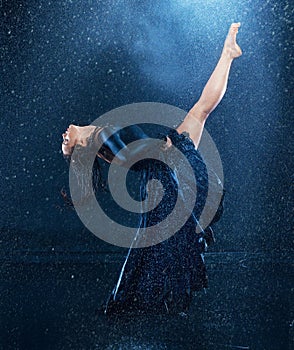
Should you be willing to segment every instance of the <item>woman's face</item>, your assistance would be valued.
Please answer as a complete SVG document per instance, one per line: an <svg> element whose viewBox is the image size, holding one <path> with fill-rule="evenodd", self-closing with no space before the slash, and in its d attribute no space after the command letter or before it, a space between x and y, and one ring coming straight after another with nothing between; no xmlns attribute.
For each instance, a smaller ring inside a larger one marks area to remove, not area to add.
<svg viewBox="0 0 294 350"><path fill-rule="evenodd" d="M62 146L62 151L64 155L71 155L72 153L73 148L76 144L77 140L77 132L78 134L77 127L74 125L72 123L62 135L63 139Z"/></svg>

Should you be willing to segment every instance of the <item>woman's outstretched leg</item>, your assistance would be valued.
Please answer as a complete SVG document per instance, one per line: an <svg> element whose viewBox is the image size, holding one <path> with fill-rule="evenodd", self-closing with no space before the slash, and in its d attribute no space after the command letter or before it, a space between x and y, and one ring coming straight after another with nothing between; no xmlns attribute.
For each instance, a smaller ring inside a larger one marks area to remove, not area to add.
<svg viewBox="0 0 294 350"><path fill-rule="evenodd" d="M185 131L188 132L196 147L197 148L199 144L203 130L205 122L210 113L214 110L224 96L227 86L230 68L233 60L241 55L242 51L236 41L236 36L241 23L233 23L230 27L223 49L221 56L213 72L205 86L201 95L201 96L197 102L188 113L183 122L176 130L180 133Z"/></svg>

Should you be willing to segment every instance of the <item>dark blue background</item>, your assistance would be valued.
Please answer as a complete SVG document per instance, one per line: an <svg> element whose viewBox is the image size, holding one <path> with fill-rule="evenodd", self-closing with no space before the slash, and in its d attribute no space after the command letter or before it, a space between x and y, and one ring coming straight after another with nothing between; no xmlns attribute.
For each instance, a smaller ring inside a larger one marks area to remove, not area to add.
<svg viewBox="0 0 294 350"><path fill-rule="evenodd" d="M289 228L291 167L292 108L290 98L291 87L290 70L292 62L290 58L290 7L284 2L235 1L229 5L226 1L164 1L153 3L146 1L2 1L1 61L2 65L1 128L1 228L17 230L19 234L36 233L37 240L58 232L58 239L75 241L83 226L74 213L62 213L54 206L61 204L58 190L68 183L68 170L60 152L61 134L70 123L85 125L111 109L128 103L149 101L168 103L188 110L197 99L219 56L228 27L233 20L242 22L238 39L244 55L233 63L227 94L221 104L209 118L206 126L218 147L223 162L227 195L227 208L223 221L219 224L218 249L246 250L283 249Z"/></svg>
<svg viewBox="0 0 294 350"><path fill-rule="evenodd" d="M222 220L216 226L217 243L209 250L221 253L215 259L222 261L222 252L251 254L260 253L290 256L292 251L293 165L293 106L291 93L293 89L293 59L291 55L293 27L291 20L292 9L289 1L244 1L190 1L186 0L138 1L133 0L77 1L8 1L2 0L0 4L1 16L1 156L1 187L0 224L2 239L2 261L12 263L29 259L39 261L38 254L60 252L110 251L116 248L101 241L84 228L74 211L61 210L62 202L59 192L63 186L68 187L68 168L61 155L61 134L70 123L81 125L89 124L100 115L116 107L135 102L163 102L188 110L196 102L220 55L224 39L231 22L239 21L243 24L237 36L244 55L233 63L227 93L219 106L210 116L206 126L217 146L223 162L226 190L226 210ZM266 260L270 267L276 258L269 255Z"/></svg>

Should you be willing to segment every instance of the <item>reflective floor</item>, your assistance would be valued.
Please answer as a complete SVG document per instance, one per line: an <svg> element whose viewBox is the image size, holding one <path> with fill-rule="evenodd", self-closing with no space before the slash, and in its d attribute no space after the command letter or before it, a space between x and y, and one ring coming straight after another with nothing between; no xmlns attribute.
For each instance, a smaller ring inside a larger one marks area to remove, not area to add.
<svg viewBox="0 0 294 350"><path fill-rule="evenodd" d="M2 258L1 279L1 349L164 349L226 349L289 350L293 348L293 321L294 316L291 289L291 255L287 255L231 253L212 253L206 255L206 259L210 281L209 289L196 295L189 315L155 315L147 317L142 315L106 318L95 311L107 296L116 278L121 262L121 258L95 259L94 254L77 262L75 257L63 256L56 254L54 258L42 255L27 256L25 261L12 264Z"/></svg>

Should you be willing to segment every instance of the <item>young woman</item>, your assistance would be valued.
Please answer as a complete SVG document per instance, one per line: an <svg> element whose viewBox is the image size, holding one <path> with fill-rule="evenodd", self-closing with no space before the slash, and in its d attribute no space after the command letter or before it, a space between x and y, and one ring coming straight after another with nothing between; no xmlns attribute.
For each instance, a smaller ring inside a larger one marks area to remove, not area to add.
<svg viewBox="0 0 294 350"><path fill-rule="evenodd" d="M241 55L242 51L236 42L236 36L241 23L232 23L225 41L221 56L198 101L187 114L183 122L175 129L167 131L163 138L164 147L158 151L164 158L169 160L173 167L168 167L163 163L153 159L137 162L132 169L141 173L140 189L141 199L156 200L156 193L150 193L147 183L153 179L160 180L165 190L163 199L155 209L142 214L139 228L154 227L170 213L175 204L177 197L178 175L184 180L184 184L188 187L191 181L184 168L179 165L170 150L172 145L182 152L192 167L197 184L197 199L192 213L182 228L169 238L157 244L142 248L130 248L120 273L118 281L103 309L105 314L120 313L132 311L149 312L182 312L188 310L193 292L207 287L207 277L203 257L204 250L213 240L211 225L220 219L222 212L222 200L216 213L212 219L209 226L197 234L196 229L207 195L208 176L206 166L197 149L200 141L206 119L220 102L226 90L230 68L233 60ZM114 160L122 166L126 166L134 160L138 154L144 154L144 142L141 149L128 151L127 143L137 140L143 140L148 137L139 126L130 127L125 130L118 129L117 133L114 126L79 126L71 124L63 136L62 150L65 158L70 158L75 147L97 147L97 156L94 163L94 173L96 168L98 176L94 182L94 189L98 192L103 187L101 179L97 157L109 163ZM114 158L121 149L127 149L125 155ZM216 186L223 187L220 183L216 181ZM182 197L183 207L186 200Z"/></svg>

